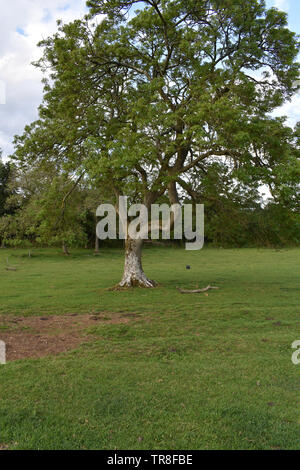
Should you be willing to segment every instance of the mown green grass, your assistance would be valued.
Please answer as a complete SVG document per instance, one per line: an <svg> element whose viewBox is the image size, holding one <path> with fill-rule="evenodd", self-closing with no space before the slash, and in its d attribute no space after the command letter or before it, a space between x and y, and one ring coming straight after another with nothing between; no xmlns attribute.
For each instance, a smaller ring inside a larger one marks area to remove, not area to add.
<svg viewBox="0 0 300 470"><path fill-rule="evenodd" d="M67 259L56 250L34 250L30 259L26 250L0 250L0 314L25 315L108 312L132 313L136 315L129 324L109 325L100 324L88 331L98 339L64 355L36 360L22 360L0 367L0 442L16 449L298 449L300 445L300 366L291 364L292 342L300 337L300 249L280 250L247 249L239 250L205 249L199 252L189 252L175 248L146 248L144 254L144 267L149 277L158 281L162 285L155 290L135 289L127 291L109 291L105 289L117 283L122 273L123 255L119 250L105 249L95 258L90 251L76 250ZM200 288L212 283L221 289L204 294L181 295L175 286L192 288L198 284ZM5 271L6 256L17 271ZM188 263L193 268L189 271L184 268Z"/></svg>

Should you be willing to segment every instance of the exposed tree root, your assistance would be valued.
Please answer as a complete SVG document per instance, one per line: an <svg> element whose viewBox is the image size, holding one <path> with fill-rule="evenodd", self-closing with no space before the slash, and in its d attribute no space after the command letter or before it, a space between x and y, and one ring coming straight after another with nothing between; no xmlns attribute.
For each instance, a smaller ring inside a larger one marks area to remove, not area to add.
<svg viewBox="0 0 300 470"><path fill-rule="evenodd" d="M125 289L138 287L139 288L154 288L158 286L158 282L157 284L154 280L149 279L145 276L144 275L142 279L136 279L132 278L125 280L123 280L118 284L114 287L114 290L121 290Z"/></svg>
<svg viewBox="0 0 300 470"><path fill-rule="evenodd" d="M143 240L140 239L136 240L128 238L126 241L125 259L125 263L123 276L121 281L116 287L120 289L136 287L147 288L153 288L157 286L156 282L152 280L148 279L142 268L141 251Z"/></svg>

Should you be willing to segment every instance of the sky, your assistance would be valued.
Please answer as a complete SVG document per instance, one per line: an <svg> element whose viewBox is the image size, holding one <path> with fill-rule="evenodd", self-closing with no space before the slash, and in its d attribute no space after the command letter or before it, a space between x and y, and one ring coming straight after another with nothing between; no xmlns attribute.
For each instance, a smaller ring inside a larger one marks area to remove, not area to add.
<svg viewBox="0 0 300 470"><path fill-rule="evenodd" d="M41 57L42 50L36 44L41 40L56 32L57 28L56 22L59 18L66 22L83 17L86 12L85 0L12 0L8 1L2 0L0 8L0 132L0 147L3 151L4 159L14 151L12 143L14 135L22 133L25 125L29 124L38 117L38 107L42 100L42 73L30 64ZM289 13L289 25L292 30L300 34L300 0L267 0L267 6L275 6ZM276 115L288 115L288 124L293 125L300 120L300 94L293 98L292 102L285 104L282 109L276 110Z"/></svg>

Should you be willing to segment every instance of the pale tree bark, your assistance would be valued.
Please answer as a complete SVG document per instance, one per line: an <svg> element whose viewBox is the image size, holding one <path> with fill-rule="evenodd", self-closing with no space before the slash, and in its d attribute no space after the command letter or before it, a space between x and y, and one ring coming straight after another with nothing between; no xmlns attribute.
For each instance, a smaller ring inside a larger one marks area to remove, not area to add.
<svg viewBox="0 0 300 470"><path fill-rule="evenodd" d="M140 287L153 288L158 284L154 281L148 279L143 270L141 257L142 251L143 240L139 239L135 240L129 238L126 240L125 251L125 263L123 277L118 287Z"/></svg>
<svg viewBox="0 0 300 470"><path fill-rule="evenodd" d="M119 288L138 287L152 288L156 287L158 283L148 278L144 272L142 265L142 253L143 239L133 239L128 236L128 227L124 221L123 229L127 236L125 243L125 260L123 276L121 282L115 287ZM158 197L164 193L165 189L161 190L163 191L157 192L149 191L145 196L144 203L148 210L150 210L152 204L156 201ZM122 194L118 189L116 185L113 186L117 202ZM145 184L147 184L147 179L146 172L140 168L139 171L143 171L141 177ZM116 211L120 217L120 214L118 205L116 205Z"/></svg>
<svg viewBox="0 0 300 470"><path fill-rule="evenodd" d="M70 255L70 254L68 250L68 248L65 242L66 241L63 241L62 248L64 255Z"/></svg>

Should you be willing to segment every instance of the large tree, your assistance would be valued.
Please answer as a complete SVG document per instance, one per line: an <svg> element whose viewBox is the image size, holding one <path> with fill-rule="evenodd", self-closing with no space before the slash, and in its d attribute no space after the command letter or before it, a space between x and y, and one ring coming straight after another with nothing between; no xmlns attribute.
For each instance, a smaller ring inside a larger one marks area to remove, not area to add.
<svg viewBox="0 0 300 470"><path fill-rule="evenodd" d="M127 194L133 202L143 202L148 208L167 192L171 204L178 202L177 186L190 189L195 172L199 175L212 161L219 160L227 165L232 178L258 185L264 183L280 188L282 175L289 181L299 177L299 163L294 131L286 127L283 119L271 118L270 113L293 95L300 66L295 62L299 47L296 35L287 28L287 15L273 8L267 10L263 0L152 0L139 1L121 0L90 0L91 15L84 20L60 26L58 33L41 43L45 53L38 65L46 72L44 100L40 110L40 119L26 128L23 136L16 138L16 160L30 164L40 160L55 160L75 174L84 171L92 177L97 177L104 187L112 187L116 197ZM143 273L141 258L142 240L126 240L125 270L120 286L138 285L152 287L156 284ZM135 12L135 3L140 9Z"/></svg>

